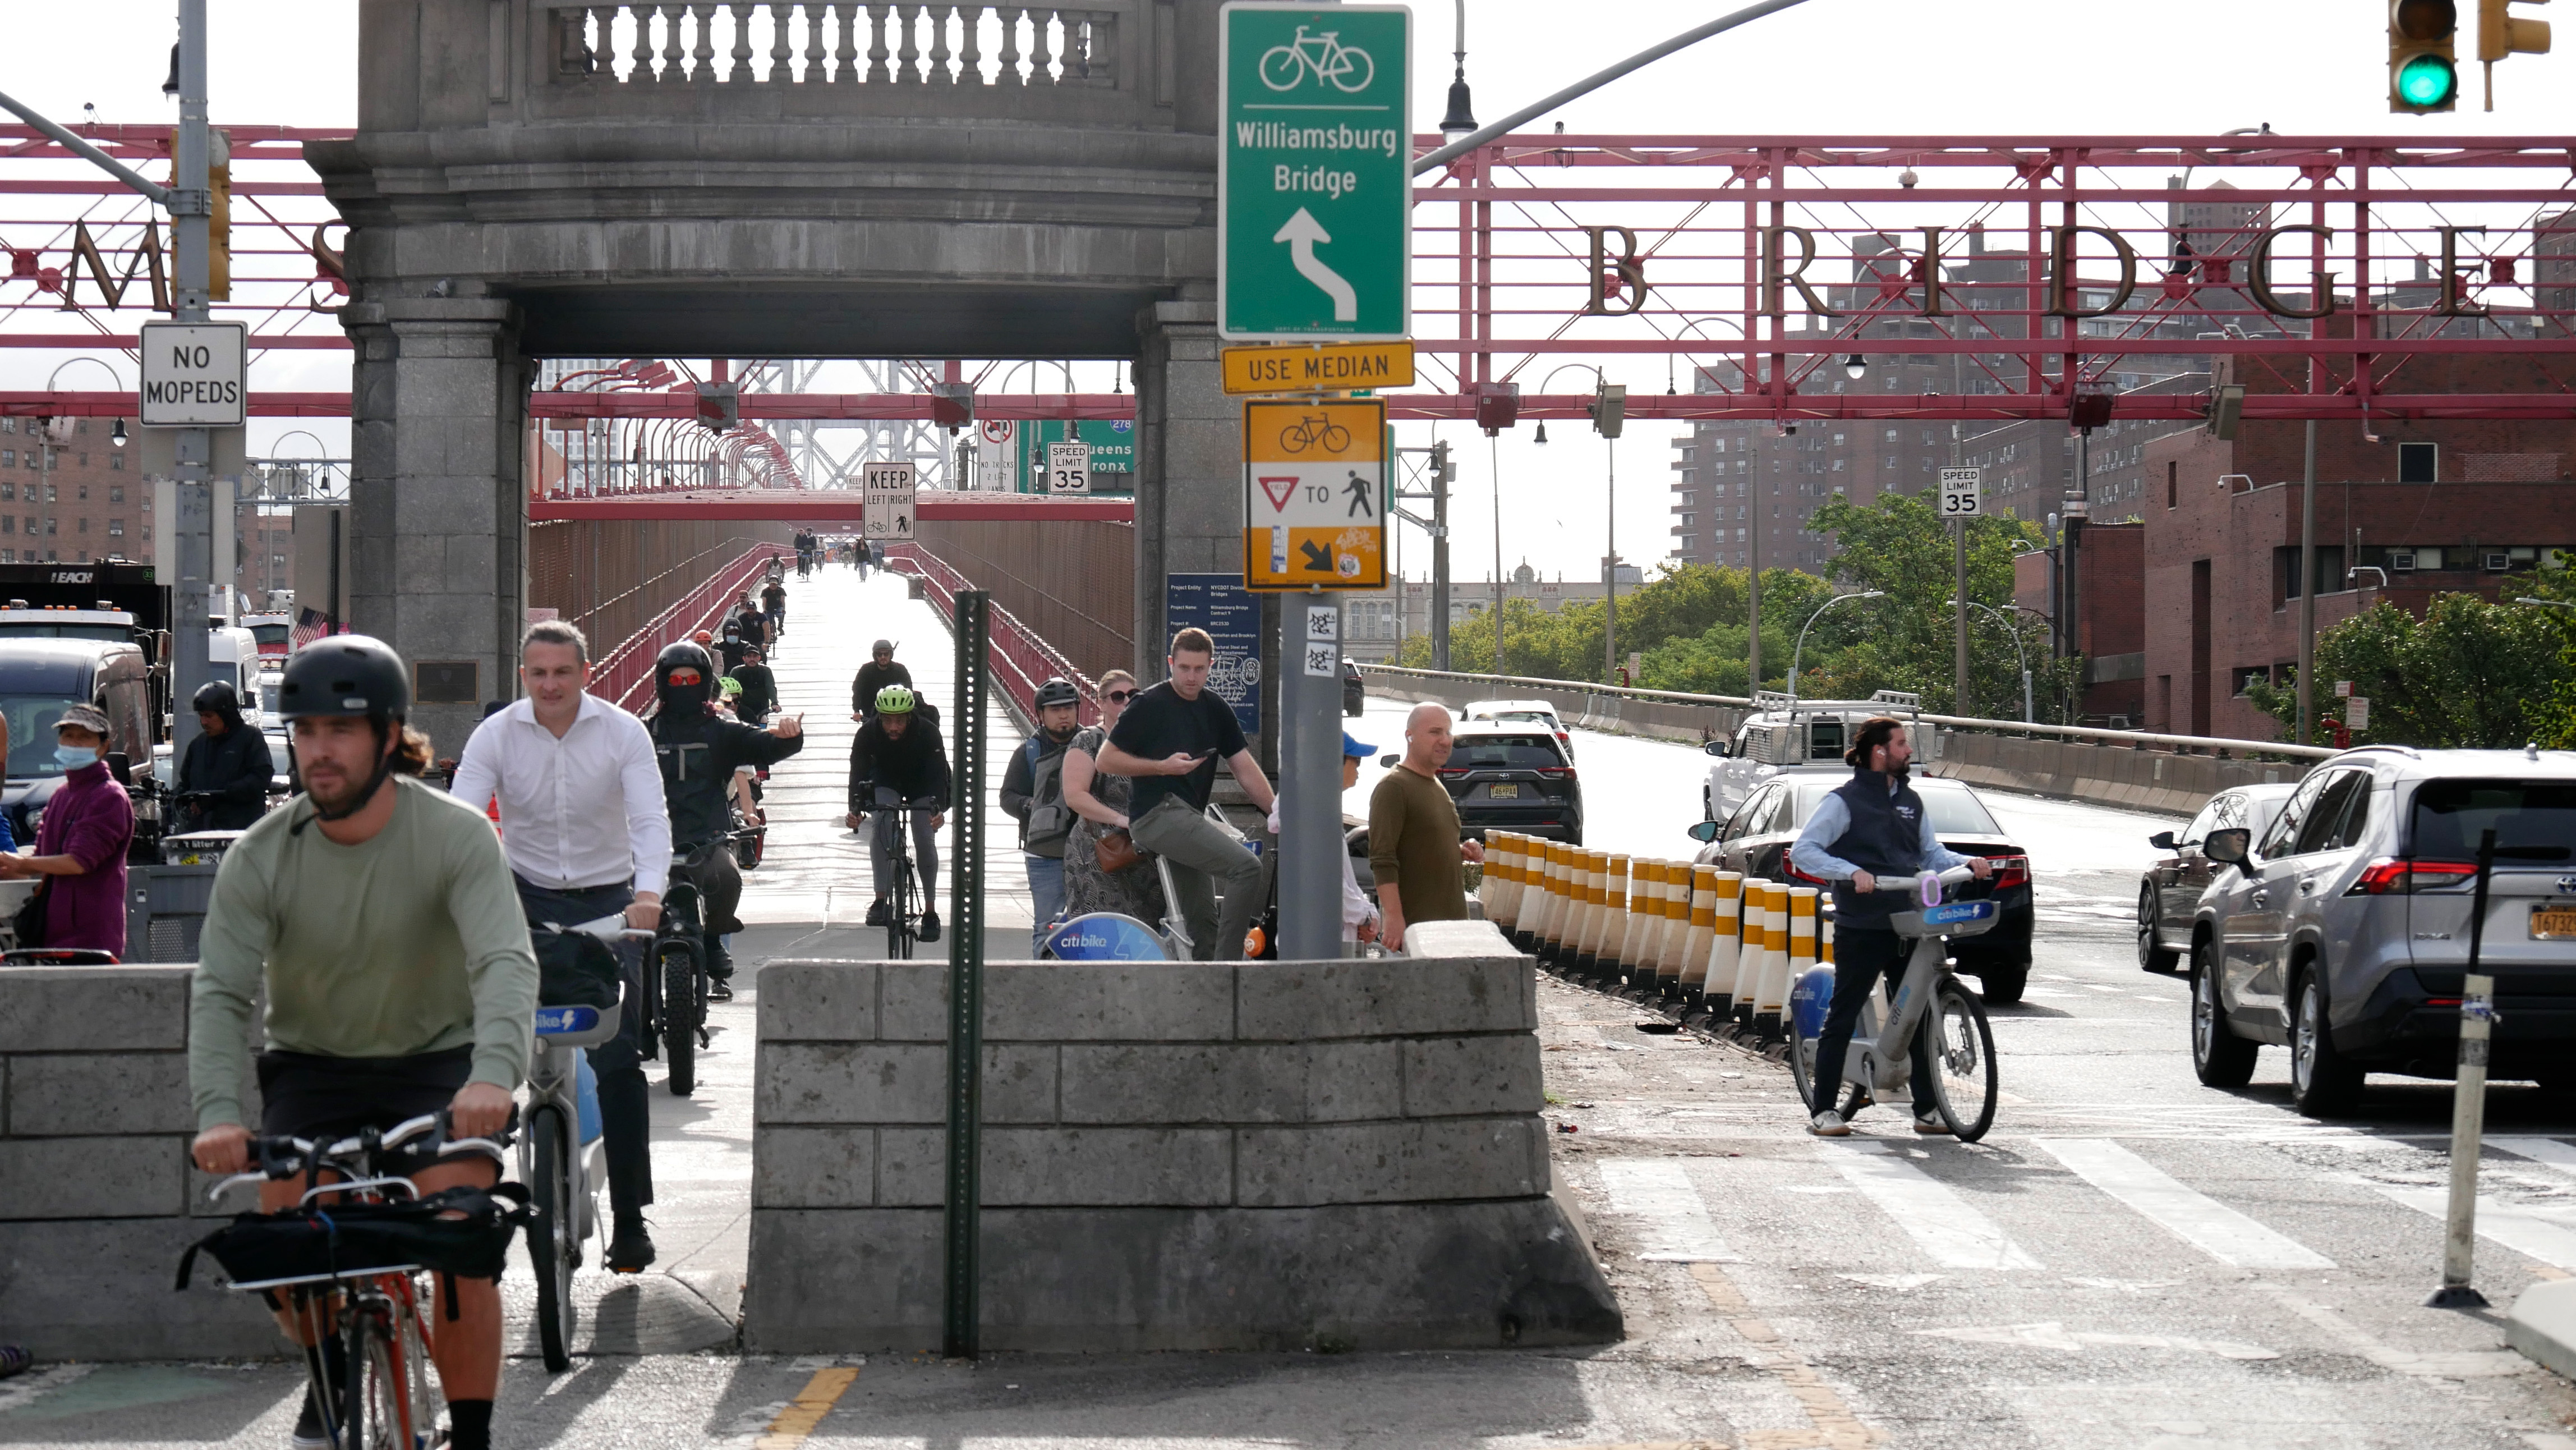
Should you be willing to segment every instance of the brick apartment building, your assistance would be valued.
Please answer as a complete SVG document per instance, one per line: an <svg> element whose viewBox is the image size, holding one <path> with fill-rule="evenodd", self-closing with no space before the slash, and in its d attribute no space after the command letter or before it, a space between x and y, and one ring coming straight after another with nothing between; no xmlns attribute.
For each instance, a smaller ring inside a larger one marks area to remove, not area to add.
<svg viewBox="0 0 2576 1450"><path fill-rule="evenodd" d="M0 418L0 562L94 561L111 557L146 559L151 554L151 491L137 470L134 449L111 446L112 419L69 419L70 433L60 443L46 445L36 418Z"/></svg>
<svg viewBox="0 0 2576 1450"><path fill-rule="evenodd" d="M2088 661L2084 716L2177 733L2271 739L2278 725L2245 697L2251 680L2287 683L2299 653L2299 593L2314 587L2320 632L2386 599L2419 615L2437 592L2471 592L2493 600L2523 590L2516 576L2565 567L2576 536L2576 421L2378 420L2375 443L2353 422L2320 424L2314 562L2302 570L2300 556L2304 424L2248 420L2231 443L2196 429L2147 440L2139 454L2146 487L2134 522L2079 530L2074 634ZM2550 388L2542 367L2519 359L2416 358L2394 386L2411 391L2516 392ZM2052 594L2051 559L2026 555L2015 582L2023 603L2045 609ZM2256 393L2287 390L2268 368L2224 366Z"/></svg>

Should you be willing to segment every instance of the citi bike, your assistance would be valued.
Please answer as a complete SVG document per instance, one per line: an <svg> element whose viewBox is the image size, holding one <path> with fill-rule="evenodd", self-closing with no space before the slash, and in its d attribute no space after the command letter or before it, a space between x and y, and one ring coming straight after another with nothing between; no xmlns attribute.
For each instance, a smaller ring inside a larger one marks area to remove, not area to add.
<svg viewBox="0 0 2576 1450"><path fill-rule="evenodd" d="M1979 995L1961 982L1948 965L1947 941L1992 930L2000 914L1994 900L1943 901L1944 889L1972 879L1972 871L1963 865L1941 873L1926 872L1878 890L1911 893L1917 908L1893 915L1889 928L1913 945L1889 1003L1875 994L1864 1007L1842 1070L1848 1091L1839 1110L1846 1121L1868 1103L1905 1101L1914 1071L1932 1071L1933 1096L1944 1122L1961 1142L1975 1142L1991 1130L1999 1095L1991 1030ZM1823 1110L1831 1096L1813 1080L1817 1046L1834 993L1834 967L1822 964L1800 976L1789 995L1793 1026L1790 1059L1797 1087L1811 1112Z"/></svg>
<svg viewBox="0 0 2576 1450"><path fill-rule="evenodd" d="M529 1188L534 1216L527 1237L537 1288L536 1315L542 1359L550 1373L568 1370L578 1317L572 1293L572 1273L583 1262L585 1242L599 1239L597 1189L603 1178L599 1137L585 1126L597 1120L596 1089L584 1092L574 1050L595 1046L616 1037L621 1025L620 1006L541 1006L535 1013L533 1054L528 1075L529 1098L517 1147L519 1180ZM622 913L554 931L587 935L613 947L621 941L653 942L656 932L626 927Z"/></svg>

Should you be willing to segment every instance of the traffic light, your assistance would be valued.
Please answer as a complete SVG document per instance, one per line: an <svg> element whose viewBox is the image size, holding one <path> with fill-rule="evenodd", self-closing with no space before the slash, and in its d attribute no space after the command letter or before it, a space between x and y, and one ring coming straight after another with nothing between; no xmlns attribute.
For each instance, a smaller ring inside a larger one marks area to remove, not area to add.
<svg viewBox="0 0 2576 1450"><path fill-rule="evenodd" d="M1623 429L1626 392L1624 385L1605 384L1601 384L1592 403L1588 407L1596 431L1607 440L1620 437Z"/></svg>
<svg viewBox="0 0 2576 1450"><path fill-rule="evenodd" d="M211 212L209 224L208 294L211 301L228 301L230 276L229 228L230 211L229 142L224 130L211 130L209 181Z"/></svg>
<svg viewBox="0 0 2576 1450"><path fill-rule="evenodd" d="M2479 0L2478 56L2485 68L2486 110L2493 111L2493 64L2516 53L2547 53L2551 47L2551 31L2548 22L2514 18L2508 9L2513 0ZM2526 0L2526 3L2547 3L2547 0Z"/></svg>
<svg viewBox="0 0 2576 1450"><path fill-rule="evenodd" d="M2391 0L2389 26L2390 109L2393 113L2425 114L2454 111L2459 87L2455 58L2455 39L2458 21L2456 0Z"/></svg>

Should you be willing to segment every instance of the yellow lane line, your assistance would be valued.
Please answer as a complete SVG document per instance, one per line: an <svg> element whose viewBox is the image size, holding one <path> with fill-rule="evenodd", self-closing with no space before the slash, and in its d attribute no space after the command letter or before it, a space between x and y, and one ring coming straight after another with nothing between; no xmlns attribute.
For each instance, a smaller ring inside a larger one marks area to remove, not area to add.
<svg viewBox="0 0 2576 1450"><path fill-rule="evenodd" d="M1753 1310L1737 1286L1717 1264L1701 1262L1688 1267L1710 1303L1746 1342L1762 1346L1767 1353L1767 1367L1805 1411L1811 1429L1755 1429L1744 1434L1745 1450L1863 1450L1884 1443L1884 1434L1863 1422L1832 1385Z"/></svg>
<svg viewBox="0 0 2576 1450"><path fill-rule="evenodd" d="M771 1423L767 1431L754 1442L753 1450L798 1450L860 1374L857 1367L835 1367L818 1370L803 1389Z"/></svg>

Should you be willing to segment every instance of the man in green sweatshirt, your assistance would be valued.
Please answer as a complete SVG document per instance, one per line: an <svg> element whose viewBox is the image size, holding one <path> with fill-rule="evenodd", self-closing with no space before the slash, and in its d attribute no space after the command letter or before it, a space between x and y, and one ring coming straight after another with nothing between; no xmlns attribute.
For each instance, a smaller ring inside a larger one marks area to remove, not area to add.
<svg viewBox="0 0 2576 1450"><path fill-rule="evenodd" d="M313 641L291 657L281 683L281 714L289 721L306 795L260 819L227 855L214 885L192 991L189 1070L199 1129L191 1157L211 1175L247 1171L252 1136L242 1102L252 1002L266 988L265 1048L255 1059L263 1111L258 1134L328 1141L447 1109L451 1138L491 1136L506 1127L530 1054L539 978L517 893L495 831L481 814L415 778L429 759L429 740L406 726L409 671L396 653L375 639L350 634ZM503 1340L497 1282L441 1277L440 1331L432 1355L450 1411L453 1450L487 1450ZM490 1185L498 1174L489 1159L468 1155L411 1175L424 1195L458 1184ZM291 1207L301 1182L264 1184L264 1209ZM321 1444L321 1417L309 1391L297 1433ZM305 1337L281 1314L289 1338Z"/></svg>

